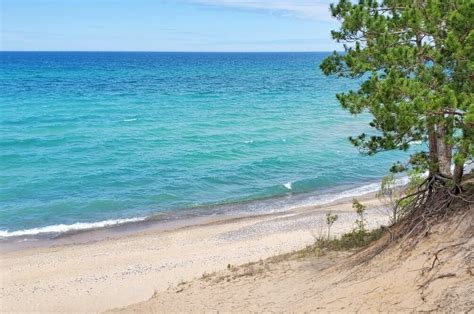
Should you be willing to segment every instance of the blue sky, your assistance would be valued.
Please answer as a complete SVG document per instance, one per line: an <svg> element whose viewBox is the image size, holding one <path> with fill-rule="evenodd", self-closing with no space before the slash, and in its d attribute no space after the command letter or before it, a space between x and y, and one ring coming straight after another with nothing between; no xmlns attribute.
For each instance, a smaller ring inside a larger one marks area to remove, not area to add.
<svg viewBox="0 0 474 314"><path fill-rule="evenodd" d="M328 4L336 0L130 0L1 0L1 33L0 50L93 51L327 51L341 48L330 39L330 30L337 27L337 22L330 17Z"/></svg>

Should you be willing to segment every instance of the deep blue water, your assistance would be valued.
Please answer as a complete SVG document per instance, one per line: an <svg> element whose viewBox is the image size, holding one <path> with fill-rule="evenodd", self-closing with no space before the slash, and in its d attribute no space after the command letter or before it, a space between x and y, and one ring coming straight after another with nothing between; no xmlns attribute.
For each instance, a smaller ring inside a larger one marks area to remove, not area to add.
<svg viewBox="0 0 474 314"><path fill-rule="evenodd" d="M126 218L143 217L162 212L179 212L189 208L206 211L208 205L231 204L263 199L270 210L269 199L280 203L289 202L302 193L320 195L346 187L351 188L371 183L381 178L393 161L400 159L401 155L393 153L364 158L347 142L347 137L368 129L368 116L354 117L340 108L335 98L335 93L357 87L358 82L325 77L317 67L326 53L85 53L63 52L26 53L0 52L0 236L11 235L6 232L66 224L87 223Z"/></svg>

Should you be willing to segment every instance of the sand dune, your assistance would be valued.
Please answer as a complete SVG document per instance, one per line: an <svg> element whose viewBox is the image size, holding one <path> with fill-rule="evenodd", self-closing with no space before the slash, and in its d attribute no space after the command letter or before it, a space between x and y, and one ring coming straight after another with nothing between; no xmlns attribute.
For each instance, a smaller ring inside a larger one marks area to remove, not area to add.
<svg viewBox="0 0 474 314"><path fill-rule="evenodd" d="M198 309L204 311L212 311L303 312L311 311L360 312L409 312L418 311L453 312L469 312L474 310L474 291L473 262L474 243L473 208L467 213L452 220L450 224L444 224L437 227L432 235L424 239L412 250L403 249L400 245L395 245L369 261L360 264L362 258L377 248L373 246L362 252L349 257L345 254L332 253L321 257L308 257L300 258L296 255L243 266L214 274L188 283L184 283L163 293L159 293L149 300L115 312L193 312Z"/></svg>

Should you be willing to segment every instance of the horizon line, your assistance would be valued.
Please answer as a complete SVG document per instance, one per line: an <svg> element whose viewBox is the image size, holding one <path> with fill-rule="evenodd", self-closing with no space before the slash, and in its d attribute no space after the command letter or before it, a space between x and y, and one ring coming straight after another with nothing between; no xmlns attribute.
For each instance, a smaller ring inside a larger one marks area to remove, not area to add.
<svg viewBox="0 0 474 314"><path fill-rule="evenodd" d="M7 52L96 52L111 53L118 52L141 53L321 53L323 52L328 53L336 51L337 52L342 52L344 51L330 50L308 51L197 51L189 50L191 51L167 50L0 50L0 53Z"/></svg>

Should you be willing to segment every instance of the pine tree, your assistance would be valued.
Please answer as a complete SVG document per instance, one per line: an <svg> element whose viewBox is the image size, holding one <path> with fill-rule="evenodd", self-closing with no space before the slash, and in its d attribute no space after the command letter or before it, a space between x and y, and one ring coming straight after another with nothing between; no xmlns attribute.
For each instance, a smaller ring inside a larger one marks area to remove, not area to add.
<svg viewBox="0 0 474 314"><path fill-rule="evenodd" d="M427 150L413 154L407 164L395 164L391 171L404 171L409 167L429 169L429 178L440 178L459 184L462 180L464 164L474 156L474 0L360 0L357 4L347 0L341 0L330 7L332 15L341 22L340 29L332 32L333 39L344 44L345 51L341 53L335 52L322 62L321 68L325 74L358 79L362 82L359 89L336 95L340 104L352 114L368 112L374 117L370 124L374 132L349 138L363 153L370 155L389 150L408 150L413 143L421 141L427 143ZM450 169L454 163L454 172Z"/></svg>

